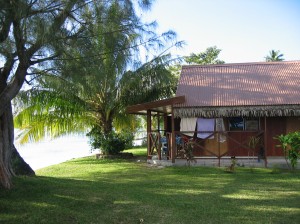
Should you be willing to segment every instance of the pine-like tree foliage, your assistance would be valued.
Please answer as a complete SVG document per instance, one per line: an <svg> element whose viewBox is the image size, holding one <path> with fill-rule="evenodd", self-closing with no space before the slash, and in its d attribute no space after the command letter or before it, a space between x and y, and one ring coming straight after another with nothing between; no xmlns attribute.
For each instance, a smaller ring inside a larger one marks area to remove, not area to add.
<svg viewBox="0 0 300 224"><path fill-rule="evenodd" d="M15 126L22 130L19 138L21 142L39 140L47 135L54 137L70 133L85 132L97 126L104 134L121 128L129 130L136 128L136 118L126 114L126 107L133 104L165 98L174 94L176 80L167 69L170 61L170 55L163 55L155 56L147 62L141 63L139 55L143 52L150 55L154 52L164 51L166 42L174 42L175 33L171 31L158 36L154 31L155 23L143 24L137 16L132 1L105 1L100 4L88 5L82 9L81 20L85 22L85 26L74 30L80 33L80 38L69 39L61 45L54 43L48 46L55 52L60 52L59 57L51 65L51 70L32 69L32 79L30 88L21 92L15 103L17 113L15 117ZM149 0L139 2L145 7L149 7Z"/></svg>
<svg viewBox="0 0 300 224"><path fill-rule="evenodd" d="M65 45L71 40L79 37L81 29L84 25L84 20L81 19L83 10L90 5L91 1L77 0L59 0L55 1L49 0L40 1L30 0L12 0L10 1L0 0L0 102L0 184L7 189L12 187L11 177L18 173L24 174L24 172L19 172L19 169L28 170L30 174L34 173L19 155L14 145L14 131L12 105L12 101L19 92L25 82L34 78L33 72L38 69L47 71L52 69L52 60L57 59L63 50Z"/></svg>

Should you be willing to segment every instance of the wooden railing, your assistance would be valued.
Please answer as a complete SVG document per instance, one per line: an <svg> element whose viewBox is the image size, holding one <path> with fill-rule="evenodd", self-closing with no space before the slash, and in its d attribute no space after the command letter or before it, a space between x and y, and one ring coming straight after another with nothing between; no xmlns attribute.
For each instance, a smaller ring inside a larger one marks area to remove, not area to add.
<svg viewBox="0 0 300 224"><path fill-rule="evenodd" d="M257 151L259 146L263 147L264 143L264 131L215 131L213 132L196 132L196 134L199 133L206 133L207 137L202 139L194 137L187 137L186 132L176 132L176 135L181 137L183 140L188 141L186 140L187 138L189 142L193 142L194 146L207 152L212 155L217 157L221 157L229 153L231 153L235 151L235 149L242 148L246 150L247 150L248 157L251 154L257 156ZM217 141L218 142L217 147L220 147L220 137L221 135L223 139L226 138L225 142L230 142L231 144L230 146L226 146L228 147L228 151L223 153L218 153L221 151L219 150L213 150L209 148L202 144L200 143L203 143L212 137L213 135L216 142ZM240 140L237 140L233 135L236 134L240 134L244 135L244 139ZM257 145L253 145L249 144L251 138L260 140L258 142L257 140ZM229 155L232 156L237 156L235 155ZM195 137L195 132L194 135Z"/></svg>
<svg viewBox="0 0 300 224"><path fill-rule="evenodd" d="M148 141L150 141L150 143L148 145L148 158L152 158L155 154L157 156L160 161L163 155L164 159L170 159L170 153L171 133L166 133L166 136L162 135L160 131L153 131L155 132L148 133Z"/></svg>
<svg viewBox="0 0 300 224"><path fill-rule="evenodd" d="M202 132L178 132L175 133L176 139L176 148L177 148L175 156L177 158L182 158L183 154L182 151L188 144L192 144L195 149L201 150L206 153L219 159L225 156L239 156L233 153L238 149L242 149L246 150L248 156L258 156L259 151L258 147L263 146L264 144L264 131L258 130L260 131L218 131L210 132L206 131ZM162 159L162 155L165 155L165 158L170 159L171 154L170 153L171 133L167 133L164 137L159 131L155 132L148 133L148 139L150 142L148 152L148 157L152 157L153 155L157 155L158 159ZM218 143L216 148L210 148L206 147L203 143L212 137L213 136ZM226 138L227 144L231 144L227 146L228 150L224 152L220 151L221 147L220 138ZM206 133L207 137L203 139L192 137L187 136L188 133L192 133L195 137L198 133ZM250 137L255 138L260 140L258 145L254 147L249 144ZM241 134L247 136L240 141L233 136L236 134ZM165 152L163 151L162 146L165 141L169 149Z"/></svg>

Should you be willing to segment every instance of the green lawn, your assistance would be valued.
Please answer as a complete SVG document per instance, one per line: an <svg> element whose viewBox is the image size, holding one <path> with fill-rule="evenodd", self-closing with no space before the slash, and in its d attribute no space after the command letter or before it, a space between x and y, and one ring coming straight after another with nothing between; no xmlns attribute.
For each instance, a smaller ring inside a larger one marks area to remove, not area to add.
<svg viewBox="0 0 300 224"><path fill-rule="evenodd" d="M174 167L162 168L150 167L144 162L136 162L136 160L97 160L93 157L89 157L70 161L39 170L36 177L19 177L14 180L15 186L11 191L0 189L0 223L142 223L173 223L223 223L300 223L300 173L276 172L266 169L258 169L240 168L233 174L224 172L222 168L194 167ZM135 150L140 156L145 154L142 149Z"/></svg>

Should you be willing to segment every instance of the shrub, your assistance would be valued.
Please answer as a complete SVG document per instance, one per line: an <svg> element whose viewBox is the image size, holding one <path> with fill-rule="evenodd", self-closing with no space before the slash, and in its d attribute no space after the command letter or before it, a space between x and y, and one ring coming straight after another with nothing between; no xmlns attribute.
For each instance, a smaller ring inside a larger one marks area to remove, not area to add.
<svg viewBox="0 0 300 224"><path fill-rule="evenodd" d="M103 135L103 138L101 144L101 149L103 154L109 155L113 155L117 154L125 149L125 142L121 137L120 139L119 135L114 132L112 132L107 135Z"/></svg>
<svg viewBox="0 0 300 224"><path fill-rule="evenodd" d="M280 135L275 138L276 139L282 144L277 147L281 147L283 150L285 158L290 161L293 170L296 167L298 159L300 158L300 132L293 132L285 135Z"/></svg>
<svg viewBox="0 0 300 224"><path fill-rule="evenodd" d="M93 128L87 135L90 139L90 143L92 150L99 149L101 149L102 153L106 155L115 155L119 153L125 149L130 148L132 147L133 143L134 136L133 133L124 132L122 133L117 133L113 131L106 135L101 132L102 131L97 128Z"/></svg>
<svg viewBox="0 0 300 224"><path fill-rule="evenodd" d="M134 135L134 133L130 132L123 132L118 134L119 138L121 138L125 143L125 149L129 149L133 147Z"/></svg>

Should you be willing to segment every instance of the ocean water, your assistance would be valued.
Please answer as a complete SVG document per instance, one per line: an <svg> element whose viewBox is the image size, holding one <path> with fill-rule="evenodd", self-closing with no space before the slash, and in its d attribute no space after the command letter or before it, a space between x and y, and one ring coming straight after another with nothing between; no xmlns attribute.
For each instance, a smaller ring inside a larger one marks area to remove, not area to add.
<svg viewBox="0 0 300 224"><path fill-rule="evenodd" d="M85 136L71 136L69 137L62 137L57 139L51 140L45 140L41 142L37 143L31 143L20 145L17 142L15 145L18 151L25 161L30 165L33 170L35 170L46 167L52 165L64 162L71 159L83 157L93 155L97 151L91 152L90 146L88 142L88 138Z"/></svg>

